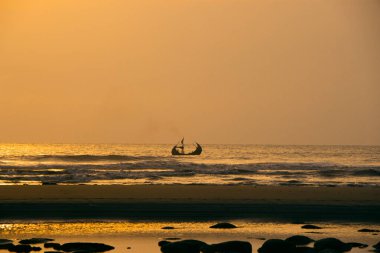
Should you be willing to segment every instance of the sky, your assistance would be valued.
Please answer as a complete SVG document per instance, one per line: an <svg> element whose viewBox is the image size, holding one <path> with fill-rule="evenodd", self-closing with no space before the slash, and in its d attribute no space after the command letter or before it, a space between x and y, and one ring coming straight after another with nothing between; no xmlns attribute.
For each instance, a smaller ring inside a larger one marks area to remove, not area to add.
<svg viewBox="0 0 380 253"><path fill-rule="evenodd" d="M380 145L380 0L127 0L20 0L0 0L0 143L175 143L183 137L203 143L248 144L338 144Z"/></svg>

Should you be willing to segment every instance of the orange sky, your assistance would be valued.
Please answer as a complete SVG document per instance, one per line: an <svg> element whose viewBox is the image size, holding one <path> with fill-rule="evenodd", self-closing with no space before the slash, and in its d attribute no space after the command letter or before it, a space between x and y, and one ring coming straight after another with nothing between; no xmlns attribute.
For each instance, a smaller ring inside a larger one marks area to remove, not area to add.
<svg viewBox="0 0 380 253"><path fill-rule="evenodd" d="M80 0L27 0L23 1L3 0L0 5L0 142L57 142L176 143L182 136L204 143L311 144L380 144L380 0L204 0Z"/></svg>

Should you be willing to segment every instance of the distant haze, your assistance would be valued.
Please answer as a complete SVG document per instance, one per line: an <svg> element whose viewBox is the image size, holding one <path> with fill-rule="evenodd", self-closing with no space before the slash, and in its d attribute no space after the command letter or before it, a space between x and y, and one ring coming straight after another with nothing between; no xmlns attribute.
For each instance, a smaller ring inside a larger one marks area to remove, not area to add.
<svg viewBox="0 0 380 253"><path fill-rule="evenodd" d="M204 143L307 144L380 144L380 0L127 0L26 0L22 1L2 0L0 4L0 142L131 143L175 143L182 137Z"/></svg>

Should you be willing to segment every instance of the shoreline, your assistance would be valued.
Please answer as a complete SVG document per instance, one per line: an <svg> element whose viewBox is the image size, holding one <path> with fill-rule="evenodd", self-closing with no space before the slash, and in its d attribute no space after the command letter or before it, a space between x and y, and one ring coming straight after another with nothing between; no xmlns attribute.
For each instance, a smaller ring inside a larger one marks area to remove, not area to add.
<svg viewBox="0 0 380 253"><path fill-rule="evenodd" d="M242 219L262 221L303 222L324 221L351 222L359 222L380 224L380 188L322 187L259 186L261 187L243 186L180 185L117 185L103 186L71 185L69 186L0 186L0 220L105 220L162 220L171 221L190 220L194 221L215 220L231 220Z"/></svg>

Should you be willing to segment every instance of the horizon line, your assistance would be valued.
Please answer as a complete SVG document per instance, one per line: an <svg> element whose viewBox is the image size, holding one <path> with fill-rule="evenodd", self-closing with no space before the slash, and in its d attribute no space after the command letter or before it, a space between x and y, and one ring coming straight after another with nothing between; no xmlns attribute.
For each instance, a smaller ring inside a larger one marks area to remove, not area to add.
<svg viewBox="0 0 380 253"><path fill-rule="evenodd" d="M173 145L176 143L146 143L142 142L138 143L118 142L0 142L0 145ZM380 144L289 144L263 143L202 143L202 145L226 145L257 146L380 146ZM192 141L187 144L193 143Z"/></svg>

